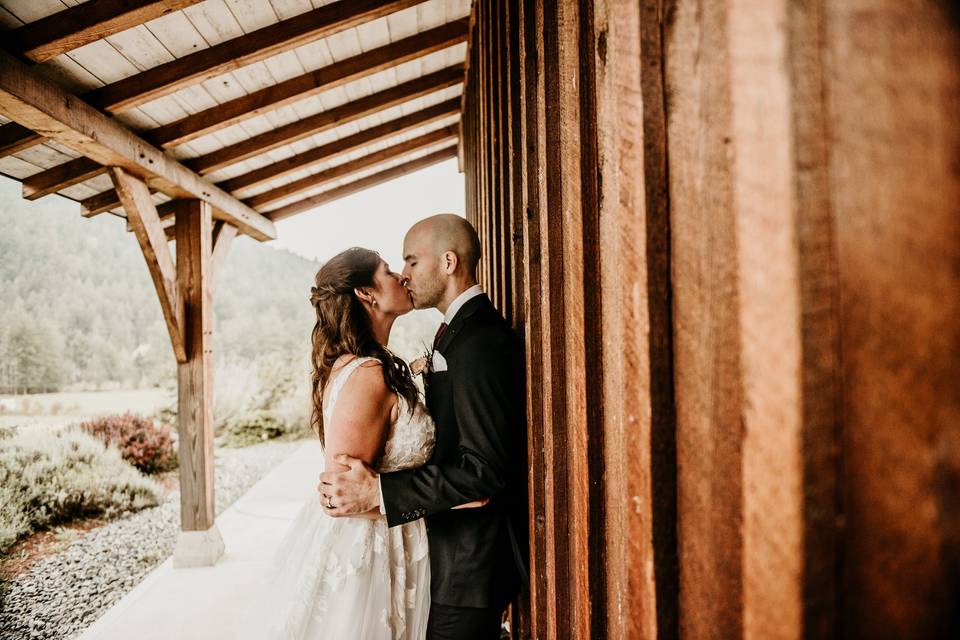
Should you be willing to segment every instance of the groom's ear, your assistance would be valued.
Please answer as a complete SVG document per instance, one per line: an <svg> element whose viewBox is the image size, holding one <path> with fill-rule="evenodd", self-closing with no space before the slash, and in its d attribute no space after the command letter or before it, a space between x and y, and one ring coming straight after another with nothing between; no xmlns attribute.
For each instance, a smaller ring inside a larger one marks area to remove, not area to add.
<svg viewBox="0 0 960 640"><path fill-rule="evenodd" d="M447 274L453 274L456 270L460 263L459 257L454 251L446 251L441 256L441 263L444 269Z"/></svg>

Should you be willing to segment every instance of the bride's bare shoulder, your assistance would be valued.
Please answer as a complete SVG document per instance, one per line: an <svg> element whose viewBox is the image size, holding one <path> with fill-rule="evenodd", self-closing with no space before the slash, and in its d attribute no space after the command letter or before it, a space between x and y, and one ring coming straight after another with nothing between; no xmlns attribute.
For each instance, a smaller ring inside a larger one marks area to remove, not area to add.
<svg viewBox="0 0 960 640"><path fill-rule="evenodd" d="M388 395L388 389L383 374L381 362L372 358L366 360L358 365L346 380L340 395L344 399L348 396L355 396L368 399L366 401L377 400ZM342 364L343 368L357 359L356 357L350 357Z"/></svg>

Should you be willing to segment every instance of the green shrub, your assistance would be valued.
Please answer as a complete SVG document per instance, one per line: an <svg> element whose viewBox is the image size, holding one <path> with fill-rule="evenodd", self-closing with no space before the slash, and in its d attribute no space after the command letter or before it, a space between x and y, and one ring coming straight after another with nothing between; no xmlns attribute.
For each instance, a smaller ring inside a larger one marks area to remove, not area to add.
<svg viewBox="0 0 960 640"><path fill-rule="evenodd" d="M265 411L250 411L230 418L224 423L219 438L221 444L231 447L241 447L253 445L268 440L280 437L286 434L286 426L280 418L273 413Z"/></svg>
<svg viewBox="0 0 960 640"><path fill-rule="evenodd" d="M110 517L159 504L163 494L160 486L124 461L116 449L110 448L86 433L74 429L54 432L38 428L18 429L14 434L0 440L0 552L5 550L22 536L35 530L81 517L105 516Z"/></svg>
<svg viewBox="0 0 960 640"><path fill-rule="evenodd" d="M151 418L127 413L122 415L104 416L80 424L80 428L106 444L114 446L120 451L123 459L145 473L155 473L177 468L177 457L170 428L166 426L155 426Z"/></svg>

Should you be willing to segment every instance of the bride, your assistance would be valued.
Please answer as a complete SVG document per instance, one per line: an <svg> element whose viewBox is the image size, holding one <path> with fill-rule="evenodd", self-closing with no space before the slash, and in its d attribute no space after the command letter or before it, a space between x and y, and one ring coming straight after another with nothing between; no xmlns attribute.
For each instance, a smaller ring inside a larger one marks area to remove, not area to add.
<svg viewBox="0 0 960 640"><path fill-rule="evenodd" d="M412 302L399 274L393 273L376 252L352 247L326 262L317 274L310 298L318 316L312 335L313 423L324 449L324 469L346 469L332 459L344 452L385 473L425 465L434 447L434 424L421 401L407 364L385 348L395 319L412 310ZM310 640L323 638L388 639L424 639L430 605L428 541L423 519L389 529L385 517L375 510L353 518L331 518L324 513L318 498L306 501L279 547L270 581L242 627L244 638ZM482 506L475 502L457 508Z"/></svg>

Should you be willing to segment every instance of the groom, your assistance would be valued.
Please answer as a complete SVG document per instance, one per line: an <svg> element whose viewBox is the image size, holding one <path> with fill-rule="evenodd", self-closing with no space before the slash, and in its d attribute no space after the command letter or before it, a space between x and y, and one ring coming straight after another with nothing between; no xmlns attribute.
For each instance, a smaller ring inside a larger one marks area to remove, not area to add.
<svg viewBox="0 0 960 640"><path fill-rule="evenodd" d="M325 509L330 516L346 516L380 508L390 527L426 517L431 559L431 606L427 637L431 639L497 639L502 612L527 578L526 458L525 389L522 344L476 282L480 245L476 231L464 218L450 214L441 214L415 224L404 238L404 278L416 309L437 308L445 317L436 336L426 381L426 405L436 424L436 446L430 461L421 468L378 475L360 461L344 455L336 460L351 467L348 471L321 474L320 492L331 497L334 507ZM481 508L459 509L450 508L486 498L490 502Z"/></svg>

